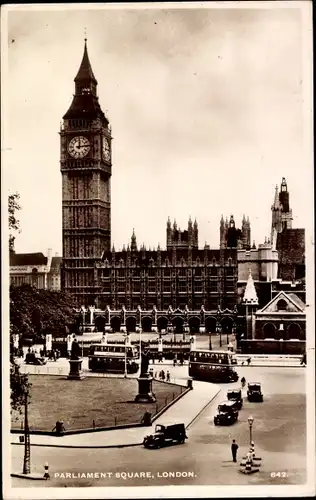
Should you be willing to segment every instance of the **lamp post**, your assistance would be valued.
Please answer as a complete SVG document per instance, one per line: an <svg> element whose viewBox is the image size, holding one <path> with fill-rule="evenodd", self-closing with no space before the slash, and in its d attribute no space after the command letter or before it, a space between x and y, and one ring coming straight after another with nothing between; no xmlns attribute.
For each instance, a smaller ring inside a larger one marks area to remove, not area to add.
<svg viewBox="0 0 316 500"><path fill-rule="evenodd" d="M128 336L128 332L126 332L125 341L124 358L124 378L127 378L127 354L126 347Z"/></svg>
<svg viewBox="0 0 316 500"><path fill-rule="evenodd" d="M29 432L28 415L28 393L26 389L25 393L25 397L24 422L24 453L23 470L23 474L30 474L30 436Z"/></svg>
<svg viewBox="0 0 316 500"><path fill-rule="evenodd" d="M250 447L252 443L252 428L254 420L255 419L251 416L249 416L248 419L249 428L250 442Z"/></svg>
<svg viewBox="0 0 316 500"><path fill-rule="evenodd" d="M211 335L212 335L210 330L209 335L209 350L212 350L212 340Z"/></svg>
<svg viewBox="0 0 316 500"><path fill-rule="evenodd" d="M222 329L220 323L218 327L218 331L220 338L220 349L222 346Z"/></svg>

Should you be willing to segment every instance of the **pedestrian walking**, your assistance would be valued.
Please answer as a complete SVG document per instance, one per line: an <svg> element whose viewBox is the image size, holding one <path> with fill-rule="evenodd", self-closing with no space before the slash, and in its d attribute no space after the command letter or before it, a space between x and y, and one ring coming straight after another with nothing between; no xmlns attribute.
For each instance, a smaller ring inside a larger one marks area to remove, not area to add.
<svg viewBox="0 0 316 500"><path fill-rule="evenodd" d="M165 374L164 370L161 371L161 376L163 382L165 379Z"/></svg>
<svg viewBox="0 0 316 500"><path fill-rule="evenodd" d="M166 381L169 382L170 382L170 374L169 369L166 374Z"/></svg>
<svg viewBox="0 0 316 500"><path fill-rule="evenodd" d="M238 445L235 440L234 438L232 441L232 443L231 448L233 460L233 462L237 462L237 455Z"/></svg>
<svg viewBox="0 0 316 500"><path fill-rule="evenodd" d="M246 380L245 377L242 377L241 380L242 388L244 388L246 384Z"/></svg>
<svg viewBox="0 0 316 500"><path fill-rule="evenodd" d="M173 360L173 366L175 367L177 363L177 357L175 356Z"/></svg>
<svg viewBox="0 0 316 500"><path fill-rule="evenodd" d="M251 358L250 356L247 360L247 365L249 366L251 362Z"/></svg>

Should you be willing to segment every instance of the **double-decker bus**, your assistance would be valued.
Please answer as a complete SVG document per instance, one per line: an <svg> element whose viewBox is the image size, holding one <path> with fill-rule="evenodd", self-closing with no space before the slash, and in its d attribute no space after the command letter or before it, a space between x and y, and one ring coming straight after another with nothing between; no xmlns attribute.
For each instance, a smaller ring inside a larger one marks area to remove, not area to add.
<svg viewBox="0 0 316 500"><path fill-rule="evenodd" d="M213 382L234 382L238 380L238 375L233 366L233 355L231 352L223 351L195 350L190 352L189 363L189 376L197 380Z"/></svg>
<svg viewBox="0 0 316 500"><path fill-rule="evenodd" d="M127 373L137 373L139 366L139 354L137 348L129 345L121 344L91 344L89 352L89 357L88 366L91 371L116 372L125 372L125 365Z"/></svg>

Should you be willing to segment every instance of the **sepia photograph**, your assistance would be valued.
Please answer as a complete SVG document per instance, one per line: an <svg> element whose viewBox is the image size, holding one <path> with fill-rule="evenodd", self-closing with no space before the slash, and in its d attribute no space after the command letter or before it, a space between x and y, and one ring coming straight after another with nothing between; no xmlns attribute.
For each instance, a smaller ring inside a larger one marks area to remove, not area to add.
<svg viewBox="0 0 316 500"><path fill-rule="evenodd" d="M3 494L5 499L176 498L302 497L315 495L315 380L314 195L312 75L312 3L308 1L52 4L7 5L1 8L2 142L2 378Z"/></svg>

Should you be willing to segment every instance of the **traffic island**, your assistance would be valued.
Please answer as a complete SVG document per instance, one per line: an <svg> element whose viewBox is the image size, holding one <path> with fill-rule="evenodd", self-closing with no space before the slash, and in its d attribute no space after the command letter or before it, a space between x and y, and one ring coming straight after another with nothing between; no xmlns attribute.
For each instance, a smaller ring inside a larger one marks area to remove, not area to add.
<svg viewBox="0 0 316 500"><path fill-rule="evenodd" d="M153 417L161 412L184 395L187 389L183 386L170 383L164 383L155 379L150 381L152 394L157 398L155 402L147 403L145 407L143 403L134 401L138 391L138 384L136 378L113 378L87 377L79 383L72 383L64 376L30 375L29 379L32 385L32 395L29 407L29 425L31 435L64 436L70 433L87 432L95 432L99 430L121 428L125 426L140 426L145 410L151 413ZM12 412L12 431L16 434L23 434L23 416L16 412ZM55 426L57 421L63 423L64 428L61 435L59 425ZM43 397L45 397L45 405L43 405Z"/></svg>

